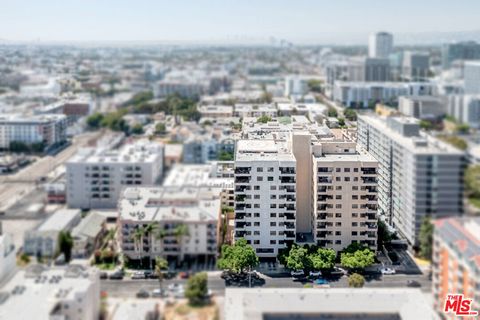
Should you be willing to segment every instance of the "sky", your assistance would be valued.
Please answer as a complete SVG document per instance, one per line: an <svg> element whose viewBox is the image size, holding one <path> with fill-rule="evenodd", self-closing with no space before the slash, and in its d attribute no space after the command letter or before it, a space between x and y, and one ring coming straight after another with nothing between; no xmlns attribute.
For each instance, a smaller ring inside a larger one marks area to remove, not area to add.
<svg viewBox="0 0 480 320"><path fill-rule="evenodd" d="M382 30L399 33L469 31L480 30L480 0L288 0L21 0L0 0L0 39L11 41L70 41L77 42L98 41L166 41L243 41L276 38L296 42L331 42L363 38L373 31Z"/></svg>

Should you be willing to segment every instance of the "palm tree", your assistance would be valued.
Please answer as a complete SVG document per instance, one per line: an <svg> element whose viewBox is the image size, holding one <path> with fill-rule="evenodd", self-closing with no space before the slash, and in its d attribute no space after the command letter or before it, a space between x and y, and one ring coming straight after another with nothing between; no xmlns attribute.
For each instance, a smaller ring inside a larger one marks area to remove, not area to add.
<svg viewBox="0 0 480 320"><path fill-rule="evenodd" d="M162 258L156 258L155 267L155 274L158 276L160 287L161 292L163 292L162 284L163 282L163 272L164 270L168 270L168 261Z"/></svg>
<svg viewBox="0 0 480 320"><path fill-rule="evenodd" d="M176 239L176 240L180 247L180 253L179 255L180 261L183 261L183 243L184 237L190 236L189 235L189 230L187 225L182 223L182 224L177 225L174 230L173 233Z"/></svg>
<svg viewBox="0 0 480 320"><path fill-rule="evenodd" d="M140 250L140 248L143 242L143 238L145 234L145 231L143 227L139 227L134 230L133 234L131 234L131 238L135 241L135 244L137 248L137 250Z"/></svg>

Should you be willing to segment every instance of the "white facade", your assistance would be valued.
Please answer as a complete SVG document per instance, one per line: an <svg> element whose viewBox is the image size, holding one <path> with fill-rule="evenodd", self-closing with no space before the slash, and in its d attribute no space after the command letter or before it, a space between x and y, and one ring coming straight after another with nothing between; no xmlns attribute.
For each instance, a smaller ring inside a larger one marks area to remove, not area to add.
<svg viewBox="0 0 480 320"><path fill-rule="evenodd" d="M0 319L27 319L50 320L95 320L99 318L100 308L100 282L98 269L94 268L87 270L83 267L78 265L70 265L66 267L49 269L42 265L33 265L24 270L20 270L5 286L0 289L0 296L10 293L2 303L0 310Z"/></svg>
<svg viewBox="0 0 480 320"><path fill-rule="evenodd" d="M466 61L464 65L465 92L467 94L480 94L480 61Z"/></svg>
<svg viewBox="0 0 480 320"><path fill-rule="evenodd" d="M385 216L386 220L411 244L417 244L419 230L424 216L432 216L433 218L457 215L463 213L463 185L464 153L453 147L444 143L433 137L419 133L418 120L404 117L392 117L385 119L375 116L364 115L358 117L358 143L365 148L379 161L378 194L379 213Z"/></svg>
<svg viewBox="0 0 480 320"><path fill-rule="evenodd" d="M70 231L81 221L81 214L80 210L74 209L64 209L56 212L51 216L35 230L26 232L24 236L24 246L23 251L27 254L35 256L50 257L54 257L57 252L58 246L58 236L61 231Z"/></svg>
<svg viewBox="0 0 480 320"><path fill-rule="evenodd" d="M163 144L141 140L131 144L127 144L118 150L102 149L83 149L66 163L67 187L67 203L70 208L115 208L121 191L123 187L133 185L151 185L156 183L162 174L163 170Z"/></svg>
<svg viewBox="0 0 480 320"><path fill-rule="evenodd" d="M280 249L293 242L313 243L339 251L356 241L376 249L376 160L365 152L357 149L355 142L347 141L343 134L335 134L326 127L320 127L307 121L298 121L284 126L275 122L264 124L246 124L242 135L245 140L238 140L235 163L235 239L244 238L253 246L260 257L276 257ZM366 174L370 175L369 179L363 179Z"/></svg>
<svg viewBox="0 0 480 320"><path fill-rule="evenodd" d="M50 115L27 116L16 114L4 114L0 116L0 148L5 149L9 148L11 142L21 142L27 144L29 144L45 142L47 148L48 147L57 143L65 142L67 138L66 133L67 123L67 119L65 115L58 115L54 114Z"/></svg>
<svg viewBox="0 0 480 320"><path fill-rule="evenodd" d="M133 260L148 258L152 260L159 256L168 257L172 256L182 258L186 256L209 255L214 256L217 252L218 220L221 213L221 203L220 192L206 187L129 187L124 190L118 204L119 218L119 240L122 251L127 257ZM149 233L145 233L141 239L134 239L135 230L152 224L155 228ZM175 235L175 228L180 225L186 225L188 232L180 237ZM159 232L163 232L163 236L159 236Z"/></svg>
<svg viewBox="0 0 480 320"><path fill-rule="evenodd" d="M399 99L399 103L398 110L403 114L407 116L414 117L418 119L437 119L446 115L447 111L447 102L445 97L421 96L400 96Z"/></svg>
<svg viewBox="0 0 480 320"><path fill-rule="evenodd" d="M257 117L264 116L277 117L277 107L273 104L236 104L234 110L234 116L242 118L251 117Z"/></svg>
<svg viewBox="0 0 480 320"><path fill-rule="evenodd" d="M373 103L374 104L380 102L390 102L394 103L398 101L399 96L421 96L434 94L435 88L434 84L423 82L411 82L407 83L403 82L350 82L336 81L333 90L333 97L334 101L348 107L366 107Z"/></svg>
<svg viewBox="0 0 480 320"><path fill-rule="evenodd" d="M295 96L301 96L305 95L308 91L307 79L301 78L302 77L287 76L285 79L285 89L284 94L286 97Z"/></svg>
<svg viewBox="0 0 480 320"><path fill-rule="evenodd" d="M462 123L467 124L472 128L476 129L480 128L480 95L453 95L448 97L448 114L453 117L458 121Z"/></svg>
<svg viewBox="0 0 480 320"><path fill-rule="evenodd" d="M369 35L369 57L374 58L388 58L391 53L393 53L393 35L389 33L385 32L380 32Z"/></svg>
<svg viewBox="0 0 480 320"><path fill-rule="evenodd" d="M4 279L9 275L10 275L16 266L16 253L14 244L12 238L10 234L2 234L0 231L0 283L3 283Z"/></svg>

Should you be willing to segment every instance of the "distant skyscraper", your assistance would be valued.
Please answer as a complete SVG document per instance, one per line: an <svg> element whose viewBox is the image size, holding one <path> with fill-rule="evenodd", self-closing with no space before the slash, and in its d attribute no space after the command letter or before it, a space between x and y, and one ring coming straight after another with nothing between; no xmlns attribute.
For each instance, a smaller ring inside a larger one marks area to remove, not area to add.
<svg viewBox="0 0 480 320"><path fill-rule="evenodd" d="M463 42L448 44L444 44L442 48L442 64L443 68L449 68L452 62L456 60L476 60L480 59L480 44L476 42L472 41Z"/></svg>
<svg viewBox="0 0 480 320"><path fill-rule="evenodd" d="M464 71L465 89L465 93L468 94L480 94L480 60L478 61L469 61L465 62Z"/></svg>
<svg viewBox="0 0 480 320"><path fill-rule="evenodd" d="M393 35L389 33L385 32L379 32L370 35L369 40L369 57L374 58L387 58L393 51Z"/></svg>

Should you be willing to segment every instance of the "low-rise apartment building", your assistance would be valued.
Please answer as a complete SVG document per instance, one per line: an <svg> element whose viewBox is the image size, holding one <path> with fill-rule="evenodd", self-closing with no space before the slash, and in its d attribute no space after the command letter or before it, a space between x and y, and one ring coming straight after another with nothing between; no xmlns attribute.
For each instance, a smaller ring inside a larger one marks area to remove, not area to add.
<svg viewBox="0 0 480 320"><path fill-rule="evenodd" d="M118 204L119 217L118 222L118 239L123 253L129 260L147 260L151 262L157 257L174 258L180 260L202 256L213 258L217 254L218 238L218 223L221 212L221 201L219 192L206 187L129 187L124 190ZM182 225L185 232L179 232Z"/></svg>
<svg viewBox="0 0 480 320"><path fill-rule="evenodd" d="M140 140L134 143L125 145L119 149L112 150L108 147L99 149L89 148L81 150L66 163L67 190L67 203L69 207L85 209L94 208L115 208L122 188L134 185L151 185L156 183L162 175L163 169L163 145L158 143Z"/></svg>

